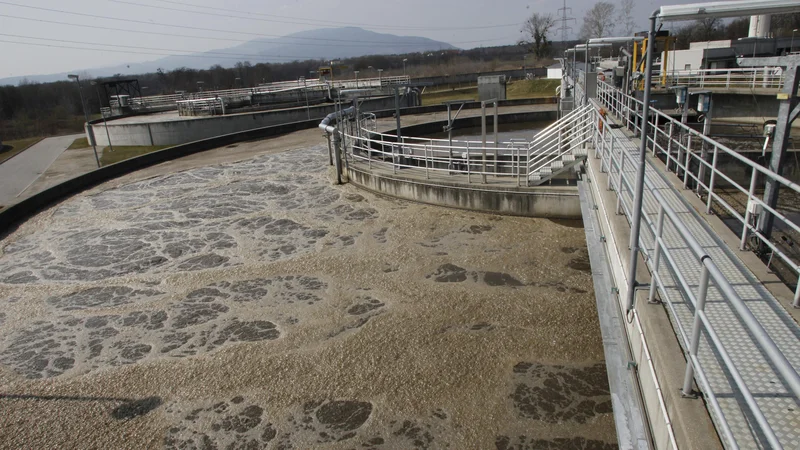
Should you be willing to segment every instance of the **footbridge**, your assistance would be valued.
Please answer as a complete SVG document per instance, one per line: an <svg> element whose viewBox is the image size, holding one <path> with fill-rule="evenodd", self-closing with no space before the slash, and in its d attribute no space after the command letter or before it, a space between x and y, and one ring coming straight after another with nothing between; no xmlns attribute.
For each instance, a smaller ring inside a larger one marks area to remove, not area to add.
<svg viewBox="0 0 800 450"><path fill-rule="evenodd" d="M330 115L320 126L328 135L331 161L341 179L391 195L459 207L508 213L557 216L569 211L564 197L576 201L585 226L620 448L800 448L800 330L796 308L800 305L800 266L787 237L800 233L800 227L789 213L766 202L762 195L766 183L779 185L787 199L800 195L799 185L652 107L645 123L642 101L600 80L594 94L581 101L580 84L577 90L577 107L528 141L487 139L485 114L481 140L425 139L401 135L405 131L380 132L373 118L352 108ZM769 215L783 238L765 235L759 225ZM637 212L636 192L640 181L643 185L642 208ZM632 240L637 219L640 227L638 242ZM641 140L645 140L645 156L640 151Z"/></svg>

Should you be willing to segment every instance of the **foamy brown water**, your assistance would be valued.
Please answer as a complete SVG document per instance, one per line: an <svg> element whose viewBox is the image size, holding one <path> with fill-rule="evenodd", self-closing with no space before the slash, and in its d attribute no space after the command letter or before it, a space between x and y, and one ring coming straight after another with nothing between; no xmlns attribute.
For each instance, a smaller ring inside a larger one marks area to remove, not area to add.
<svg viewBox="0 0 800 450"><path fill-rule="evenodd" d="M2 241L0 261L0 409L0 446L7 448L427 448L615 448L614 429L583 231L573 223L489 215L427 206L380 197L346 186L331 186L326 175L327 149L314 147L163 175L79 195L45 212Z"/></svg>

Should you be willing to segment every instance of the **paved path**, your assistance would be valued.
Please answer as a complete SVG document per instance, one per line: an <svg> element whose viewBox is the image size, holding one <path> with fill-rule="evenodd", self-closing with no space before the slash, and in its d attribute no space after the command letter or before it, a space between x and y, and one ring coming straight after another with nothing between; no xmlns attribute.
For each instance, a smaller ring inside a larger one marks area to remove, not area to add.
<svg viewBox="0 0 800 450"><path fill-rule="evenodd" d="M800 369L800 329L789 314L739 258L710 227L703 217L688 204L680 192L672 187L664 175L649 161L646 168L646 177L654 190L658 190L731 283L736 291L795 369ZM734 363L784 448L800 449L800 410L797 406L797 399L786 389L782 378L768 361L764 353L743 324L741 319L712 282L709 288L705 312ZM764 436L754 430L751 424L755 419L747 410L742 393L735 385L719 354L712 347L708 334L704 332L699 349L699 358L739 448L769 448ZM684 347L692 328L694 305L675 279L675 275L663 259L658 271L666 287L666 295L674 308L671 318L678 333L679 341ZM671 222L667 219L664 230L664 239L681 272L696 294L702 269L701 264L688 248ZM609 130L625 151L627 162L638 159L639 145L623 128ZM643 210L654 222L660 206L649 187L645 190ZM653 234L643 225L642 237L646 251L651 255L654 248ZM622 174L631 186L635 184L636 169L634 165L626 163ZM632 210L633 198L626 187L622 196L626 213ZM721 419L712 412L712 418L719 428ZM612 176L618 178L618 168L616 164Z"/></svg>
<svg viewBox="0 0 800 450"><path fill-rule="evenodd" d="M0 205L7 206L16 202L19 195L29 186L71 145L74 140L83 136L82 134L47 138L15 156L0 165Z"/></svg>

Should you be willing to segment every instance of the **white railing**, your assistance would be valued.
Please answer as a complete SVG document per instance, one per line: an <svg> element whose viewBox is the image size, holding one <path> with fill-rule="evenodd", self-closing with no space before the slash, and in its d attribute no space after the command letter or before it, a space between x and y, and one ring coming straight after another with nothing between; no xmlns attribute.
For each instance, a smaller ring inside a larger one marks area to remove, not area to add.
<svg viewBox="0 0 800 450"><path fill-rule="evenodd" d="M704 311L706 300L710 289L730 305L766 356L786 381L789 389L795 396L800 396L800 377L755 317L721 270L659 191L646 179L646 188L655 199L659 206L658 215L654 217L642 210L643 230L649 234L654 246L652 250L647 247L644 233L640 236L641 247L654 280L650 284L649 299L654 300L656 288L662 293L661 297L674 316L678 316L671 298L675 289L694 307L694 322L691 330L685 329L679 320L673 322L677 327L676 331L687 352L687 363L684 384L684 393L691 390L691 380L695 378L704 392L710 408L719 420L720 431L731 448L739 448L729 424L709 383L706 372L697 356L700 337L704 333L732 379L731 383L742 393L746 406L754 418L757 426L772 448L783 448L713 326ZM625 169L626 152L622 145L616 144L610 133L597 132L595 140L596 156L601 159L601 166L608 174L609 187L616 191L618 200L617 210L625 213L629 219L633 217L632 204L621 201L624 192L632 199L634 195L635 171ZM683 243L678 245L682 250L689 249L694 258L702 267L699 285L692 285L687 280L696 278L696 273L687 273L687 267L680 258L685 258L685 252L675 256L665 242L665 227L668 223L675 231L670 233L671 245L676 248L674 239L679 238ZM666 264L675 281L664 280L659 272L660 264ZM606 130L613 125L598 111L596 116ZM600 103L609 108L611 103L606 104L601 98ZM605 89L604 96L610 92Z"/></svg>
<svg viewBox="0 0 800 450"><path fill-rule="evenodd" d="M785 75L781 67L764 67L760 68L741 68L719 69L689 70L666 70L666 86L683 86L703 88L752 89L758 88L779 89L783 87ZM661 75L657 73L653 76L653 80L662 80Z"/></svg>
<svg viewBox="0 0 800 450"><path fill-rule="evenodd" d="M672 118L668 115L651 107L653 125L647 137L648 148L653 151L654 156L664 159L667 170L675 171L683 180L684 187L689 188L693 186L699 196L705 197L707 214L716 207L729 214L741 226L740 249L744 251L752 240L752 247L767 247L771 254L770 261L775 257L779 258L798 278L793 301L793 307L800 307L800 264L781 244L763 235L757 225L765 211L770 213L781 228L800 233L800 226L780 211L764 202L756 193L766 180L777 182L781 188L800 196L800 185L743 156L739 153ZM635 111L642 109L642 102L617 90L606 83L598 83L598 101L610 112L623 121L626 127L641 132L641 118ZM742 184L717 166L721 157L725 157L743 166L750 174L749 184ZM730 201L738 195L744 197L745 207L741 210Z"/></svg>
<svg viewBox="0 0 800 450"><path fill-rule="evenodd" d="M364 123L363 116L358 124L341 126L345 148L351 149L344 154L357 162L366 163L370 169L377 167L391 169L395 174L399 170L424 175L427 180L433 175L466 175L468 183L489 183L487 176L497 180L508 179L515 180L519 186L526 175L527 159L527 143L523 146L514 141L489 142L485 146L483 141L471 140L451 140L401 136L399 140L396 135L374 132L371 118L367 118L370 124Z"/></svg>
<svg viewBox="0 0 800 450"><path fill-rule="evenodd" d="M346 88L350 89L355 88L379 88L384 86L405 85L410 84L410 76L387 76L389 77L368 78L341 80L335 80L331 83L334 88Z"/></svg>
<svg viewBox="0 0 800 450"><path fill-rule="evenodd" d="M279 82L261 85L253 88L247 88L220 90L205 91L199 92L141 97L131 98L131 105L133 109L152 108L175 106L178 101L212 99L218 97L231 101L249 99L254 95L261 94L276 93L307 89L308 91L326 90L330 87L326 82L315 79L302 80Z"/></svg>
<svg viewBox="0 0 800 450"><path fill-rule="evenodd" d="M576 149L582 146L591 139L592 133L592 105L585 105L574 110L556 122L552 124L537 134L529 146L528 171L529 176L539 173L546 168L550 168L555 161L562 161L564 156L570 154Z"/></svg>

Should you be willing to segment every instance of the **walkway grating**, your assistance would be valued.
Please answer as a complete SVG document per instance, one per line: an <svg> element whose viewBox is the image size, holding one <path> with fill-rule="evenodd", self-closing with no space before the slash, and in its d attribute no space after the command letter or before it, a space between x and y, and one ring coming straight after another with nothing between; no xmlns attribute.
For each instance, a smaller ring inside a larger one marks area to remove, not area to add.
<svg viewBox="0 0 800 450"><path fill-rule="evenodd" d="M706 250L765 329L796 370L800 370L800 328L784 308L737 256L737 250L730 249L712 229L707 222L668 181L667 177L676 175L664 173L649 160L646 169L646 177L652 187L660 192L700 244ZM774 431L785 449L800 449L800 402L786 388L782 378L771 365L733 309L723 298L712 282L709 288L705 312ZM704 332L698 356L740 448L770 448L763 436L756 431L755 419L750 414L743 397ZM675 313L669 315L681 343L686 351L688 343L681 336L681 328L690 335L694 314L694 307L679 285L669 266L662 261L658 271L667 289L660 295L666 295L674 306ZM668 219L665 223L663 238L683 276L696 295L703 268ZM630 161L638 161L639 141L633 139L627 130L622 128L606 130L615 136L616 145L622 145L627 157L623 175L631 186L635 186L636 168ZM652 192L646 187L643 204L644 212L655 224L659 207ZM648 227L642 226L642 249L650 256L654 248L654 236ZM633 195L624 187L622 197L626 212L633 209ZM712 413L712 419L719 429L721 419ZM617 171L615 167L613 176L616 184ZM640 308L653 307L641 303ZM734 447L726 441L726 447Z"/></svg>

